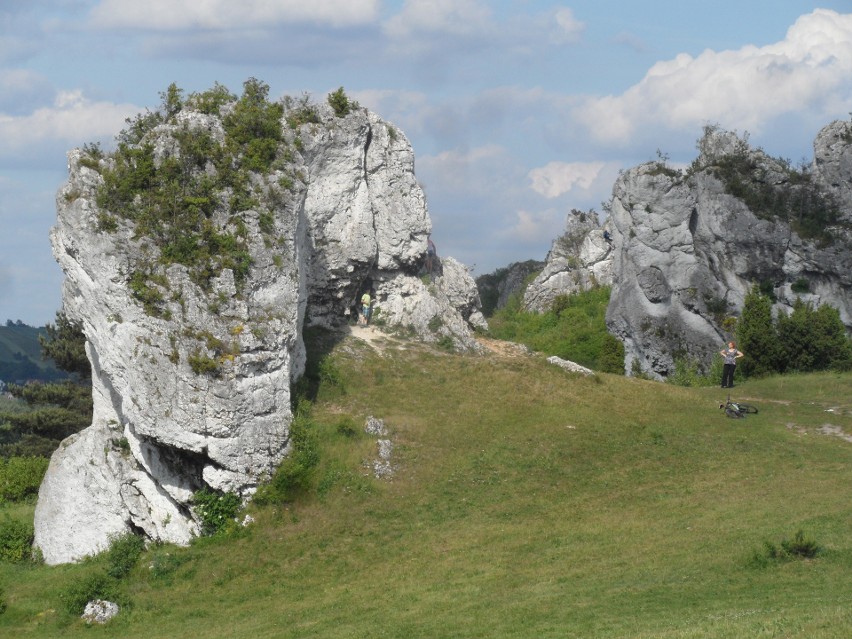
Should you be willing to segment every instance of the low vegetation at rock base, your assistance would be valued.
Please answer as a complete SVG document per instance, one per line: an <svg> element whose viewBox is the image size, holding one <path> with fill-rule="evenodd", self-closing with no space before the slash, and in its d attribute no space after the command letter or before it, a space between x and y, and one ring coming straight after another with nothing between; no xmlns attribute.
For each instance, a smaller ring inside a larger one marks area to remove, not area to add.
<svg viewBox="0 0 852 639"><path fill-rule="evenodd" d="M738 398L761 407L747 422L733 422L718 411L719 388L689 388L601 373L592 378L569 374L536 356L464 356L410 343L397 350L390 339L379 350L349 338L313 353L312 383L302 386L311 411L303 426L312 444L310 470L301 475L299 487L247 508L255 523L198 539L186 548L157 544L143 551L133 539L116 540L110 550L80 564L49 567L32 562L0 562L1 604L0 635L39 637L115 636L153 639L202 634L206 637L567 637L792 637L834 639L852 633L850 606L852 446L837 434L852 434L851 373L828 372L767 377L738 384ZM363 429L368 415L380 418L394 447L394 478L376 480L370 465L377 455L377 438ZM86 627L77 608L95 595L119 602L122 612L102 630ZM7 504L0 515L22 523L32 519L32 504Z"/></svg>
<svg viewBox="0 0 852 639"><path fill-rule="evenodd" d="M512 296L505 307L496 311L489 319L490 334L497 338L521 343L536 351L570 360L592 369L612 373L623 373L624 350L621 343L606 330L605 317L610 291L609 287L601 286L588 291L557 297L549 311L544 313L527 312L522 309L523 290Z"/></svg>

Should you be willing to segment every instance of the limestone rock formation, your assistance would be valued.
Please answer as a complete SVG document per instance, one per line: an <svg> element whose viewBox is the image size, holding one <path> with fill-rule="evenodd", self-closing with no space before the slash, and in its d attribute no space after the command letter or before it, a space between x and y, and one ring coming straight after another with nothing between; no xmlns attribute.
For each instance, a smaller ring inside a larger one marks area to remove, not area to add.
<svg viewBox="0 0 852 639"><path fill-rule="evenodd" d="M480 310L479 297L475 282L466 268L452 257L442 258L441 274L432 280L413 278L402 273L382 276L374 281L377 303L377 310L374 323L400 326L412 331L425 341L432 342L449 339L456 349L476 351L481 349L470 331L470 327L487 329L487 323Z"/></svg>
<svg viewBox="0 0 852 639"><path fill-rule="evenodd" d="M614 185L610 221L615 247L613 268L615 276L607 318L608 328L625 343L626 371L639 370L659 378L671 372L676 355L707 363L727 338L752 284L770 285L778 299L778 308L790 308L798 294L793 288L810 290L803 297L815 303L828 303L838 308L843 322L852 328L852 246L849 225L842 220L850 208L849 187L852 182L849 145L837 131L850 128L836 123L826 128L817 139L816 158L812 172L795 171L785 162L771 158L732 133L709 129L699 144L700 156L686 174L658 162L646 163L623 173ZM832 200L831 193L842 200L839 210ZM828 195L819 185L827 185Z"/></svg>
<svg viewBox="0 0 852 639"><path fill-rule="evenodd" d="M524 309L540 313L549 310L555 298L560 295L569 295L592 288L598 285L611 285L613 278L612 266L613 262L612 247L603 237L604 230L601 226L597 213L572 210L567 217L565 232L555 240L547 256L544 268L527 287L524 294Z"/></svg>
<svg viewBox="0 0 852 639"><path fill-rule="evenodd" d="M335 326L346 322L362 291L374 285L385 323L415 326L429 340L445 334L459 348L472 347L471 328L482 322L475 285L463 267L446 258L443 280L430 288L416 274L424 260L431 225L422 191L415 178L412 148L403 134L374 114L356 106L339 114L326 105L266 102L263 86L249 82L241 99L214 91L136 120L120 137L119 152L108 155L86 148L69 152L69 178L57 196L58 220L51 234L54 253L64 272L63 312L82 324L93 372L94 413L92 426L65 441L54 455L41 489L35 517L35 543L50 564L74 561L104 549L112 537L132 530L166 542L186 543L199 531L191 496L203 488L249 496L289 450L290 383L304 371L303 325Z"/></svg>
<svg viewBox="0 0 852 639"><path fill-rule="evenodd" d="M813 172L815 179L832 193L840 207L844 219L848 222L852 222L852 121L834 121L819 132L814 143L814 153Z"/></svg>

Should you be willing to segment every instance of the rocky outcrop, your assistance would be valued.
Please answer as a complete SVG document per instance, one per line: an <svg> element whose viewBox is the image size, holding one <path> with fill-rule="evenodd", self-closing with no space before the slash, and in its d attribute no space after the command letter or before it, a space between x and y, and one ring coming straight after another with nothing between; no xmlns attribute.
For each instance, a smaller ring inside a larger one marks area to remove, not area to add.
<svg viewBox="0 0 852 639"><path fill-rule="evenodd" d="M441 259L441 274L432 280L413 278L404 274L386 275L375 281L377 305L374 323L403 327L427 342L449 341L456 349L463 350L479 351L481 347L470 332L470 327L487 330L487 323L480 310L479 297L475 283L467 268L451 257Z"/></svg>
<svg viewBox="0 0 852 639"><path fill-rule="evenodd" d="M523 303L526 310L542 313L550 309L555 298L561 295L569 295L601 285L611 285L613 280L613 266L612 245L604 239L604 232L597 215L594 211L584 212L573 209L568 215L565 232L555 240L547 256L544 268L526 288Z"/></svg>
<svg viewBox="0 0 852 639"><path fill-rule="evenodd" d="M86 149L69 153L69 178L57 196L58 221L51 234L54 253L64 272L64 312L82 324L93 373L94 414L92 426L64 442L52 457L35 512L35 543L49 564L73 561L104 549L115 535L139 531L151 539L185 544L199 531L191 496L203 488L249 496L289 451L290 383L304 371L303 325L334 327L347 321L363 289L376 287L379 314L387 324L412 326L428 340L446 336L458 348L473 347L471 328L482 323L475 285L464 267L447 258L441 281L427 286L415 275L425 258L430 222L423 193L414 177L413 152L405 136L375 115L357 107L342 118L326 105L298 105L299 113L280 112L281 136L247 143L234 120L241 108L257 120L268 106L255 95L211 109L192 104L155 122L139 118L124 154L103 157ZM158 190L152 199L144 189Z"/></svg>
<svg viewBox="0 0 852 639"><path fill-rule="evenodd" d="M731 133L709 130L699 144L701 155L686 174L653 161L624 172L614 185L610 220L615 248L613 268L615 276L607 318L608 329L625 343L626 369L663 377L673 370L674 358L682 356L706 363L728 338L751 285L760 284L773 288L780 308L791 307L797 296L837 307L845 324L852 327L852 250L849 227L840 218L816 230L800 222L790 203L813 203L821 213L833 206L830 198L817 187L826 184L849 205L848 187L851 176L847 146L838 143L837 125L831 125L819 136L813 174L793 171L787 163L771 158Z"/></svg>
<svg viewBox="0 0 852 639"><path fill-rule="evenodd" d="M852 121L835 121L823 128L816 137L814 144L813 174L817 182L824 186L835 198L843 214L843 218L848 222L852 223Z"/></svg>

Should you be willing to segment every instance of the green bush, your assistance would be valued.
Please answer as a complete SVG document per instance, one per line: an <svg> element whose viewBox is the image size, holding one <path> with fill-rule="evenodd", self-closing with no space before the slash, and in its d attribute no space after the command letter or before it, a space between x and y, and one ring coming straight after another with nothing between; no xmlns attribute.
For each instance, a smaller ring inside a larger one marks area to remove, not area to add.
<svg viewBox="0 0 852 639"><path fill-rule="evenodd" d="M327 98L328 103L333 109L336 116L342 118L349 114L353 109L357 108L358 105L347 97L342 86L335 91L329 94Z"/></svg>
<svg viewBox="0 0 852 639"><path fill-rule="evenodd" d="M674 372L669 374L667 378L667 382L677 386L692 387L704 387L717 386L721 380L724 361L720 356L714 355L709 370L704 370L698 362L687 357L679 357L675 359L675 367Z"/></svg>
<svg viewBox="0 0 852 639"><path fill-rule="evenodd" d="M48 458L31 456L29 457L12 457L6 460L0 459L0 501L20 501L37 494L49 463Z"/></svg>
<svg viewBox="0 0 852 639"><path fill-rule="evenodd" d="M291 129L295 129L304 124L313 123L319 123L320 119L315 107L311 103L311 99L309 94L305 93L300 98L295 99L290 96L285 96L283 104L287 113L286 120Z"/></svg>
<svg viewBox="0 0 852 639"><path fill-rule="evenodd" d="M779 546L768 540L764 541L762 550L754 550L748 562L754 567L764 567L773 562L782 562L797 559L813 559L821 553L822 549L815 540L805 538L803 531L799 530L791 540L783 539Z"/></svg>
<svg viewBox="0 0 852 639"><path fill-rule="evenodd" d="M186 102L189 107L198 110L199 112L214 115L218 115L222 106L230 103L236 101L237 96L233 94L224 86L216 82L213 88L200 93L191 93L188 97Z"/></svg>
<svg viewBox="0 0 852 639"><path fill-rule="evenodd" d="M342 395L346 392L344 380L342 375L334 360L331 356L327 356L322 357L319 363L319 382L320 386L318 392L327 398L331 395Z"/></svg>
<svg viewBox="0 0 852 639"><path fill-rule="evenodd" d="M810 292L810 284L807 278L802 277L797 279L796 281L791 284L791 290L795 293L802 294Z"/></svg>
<svg viewBox="0 0 852 639"><path fill-rule="evenodd" d="M90 573L70 584L61 595L67 613L77 616L82 614L88 602L97 599L101 599L115 602L121 598L117 581L105 573L100 571Z"/></svg>
<svg viewBox="0 0 852 639"><path fill-rule="evenodd" d="M189 355L187 360L194 373L198 375L209 375L213 377L217 377L222 373L217 359L208 356L198 351L196 351Z"/></svg>
<svg viewBox="0 0 852 639"><path fill-rule="evenodd" d="M206 94L195 94L184 102L180 90L172 84L163 96L163 106L152 123L139 119L139 131L121 136L109 169L103 170L103 182L97 193L102 231L116 230L118 216L134 223L136 236L149 238L160 250L159 262L163 264L179 263L187 266L193 281L206 290L211 279L224 269L232 269L239 289L251 265L245 224L235 215L258 204L252 193L251 172L268 173L276 159L281 138L283 106L267 102L268 86L252 78L244 84L246 91L224 118L225 140L221 145L206 131L176 125L172 133L180 152L154 163L154 147L144 140L152 125L162 122L176 122L174 115L183 107L218 113L221 106L234 98L220 85ZM157 265L147 265L134 271L142 274L130 283L134 294L149 314L157 316L162 310L162 295L150 284ZM232 216L224 223L213 223L213 211L228 205Z"/></svg>
<svg viewBox="0 0 852 639"><path fill-rule="evenodd" d="M210 490L205 488L196 492L193 496L192 501L196 515L200 519L202 535L209 536L224 532L234 521L241 507L241 499L235 493L223 493Z"/></svg>
<svg viewBox="0 0 852 639"><path fill-rule="evenodd" d="M441 349L446 351L451 352L455 351L456 347L454 339L448 335L443 335L436 341L436 346Z"/></svg>
<svg viewBox="0 0 852 639"><path fill-rule="evenodd" d="M598 369L602 372L623 375L625 354L624 345L620 340L610 333L606 333L603 337L601 346L597 361Z"/></svg>
<svg viewBox="0 0 852 639"><path fill-rule="evenodd" d="M282 104L268 102L269 86L253 77L244 83L244 93L236 103L233 110L222 120L225 131L225 143L235 157L241 158L240 163L245 170L267 173L276 157L279 142L282 137L281 119L284 111Z"/></svg>
<svg viewBox="0 0 852 639"><path fill-rule="evenodd" d="M815 540L805 538L802 530L798 530L792 540L782 540L781 545L782 552L785 557L796 558L815 558L822 550Z"/></svg>
<svg viewBox="0 0 852 639"><path fill-rule="evenodd" d="M0 560L16 562L32 559L32 546L34 531L32 524L12 519L7 513L0 522Z"/></svg>
<svg viewBox="0 0 852 639"><path fill-rule="evenodd" d="M145 549L145 543L142 537L130 533L126 533L113 539L108 550L104 553L107 561L107 574L114 579L121 579L128 575L131 570L135 566Z"/></svg>
<svg viewBox="0 0 852 639"><path fill-rule="evenodd" d="M779 348L776 330L772 320L772 302L769 297L761 293L759 286L753 286L745 298L741 316L736 326L737 340L737 348L745 354L738 367L745 376L760 376L770 374L778 370L779 354Z"/></svg>

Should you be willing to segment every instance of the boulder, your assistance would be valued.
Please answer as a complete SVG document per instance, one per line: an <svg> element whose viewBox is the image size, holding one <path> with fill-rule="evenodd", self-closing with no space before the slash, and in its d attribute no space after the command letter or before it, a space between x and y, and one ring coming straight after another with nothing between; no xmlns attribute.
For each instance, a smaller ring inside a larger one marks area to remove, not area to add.
<svg viewBox="0 0 852 639"><path fill-rule="evenodd" d="M95 623L101 625L106 623L116 616L120 613L120 608L118 604L105 600L97 599L87 603L81 617L86 623L90 624Z"/></svg>

